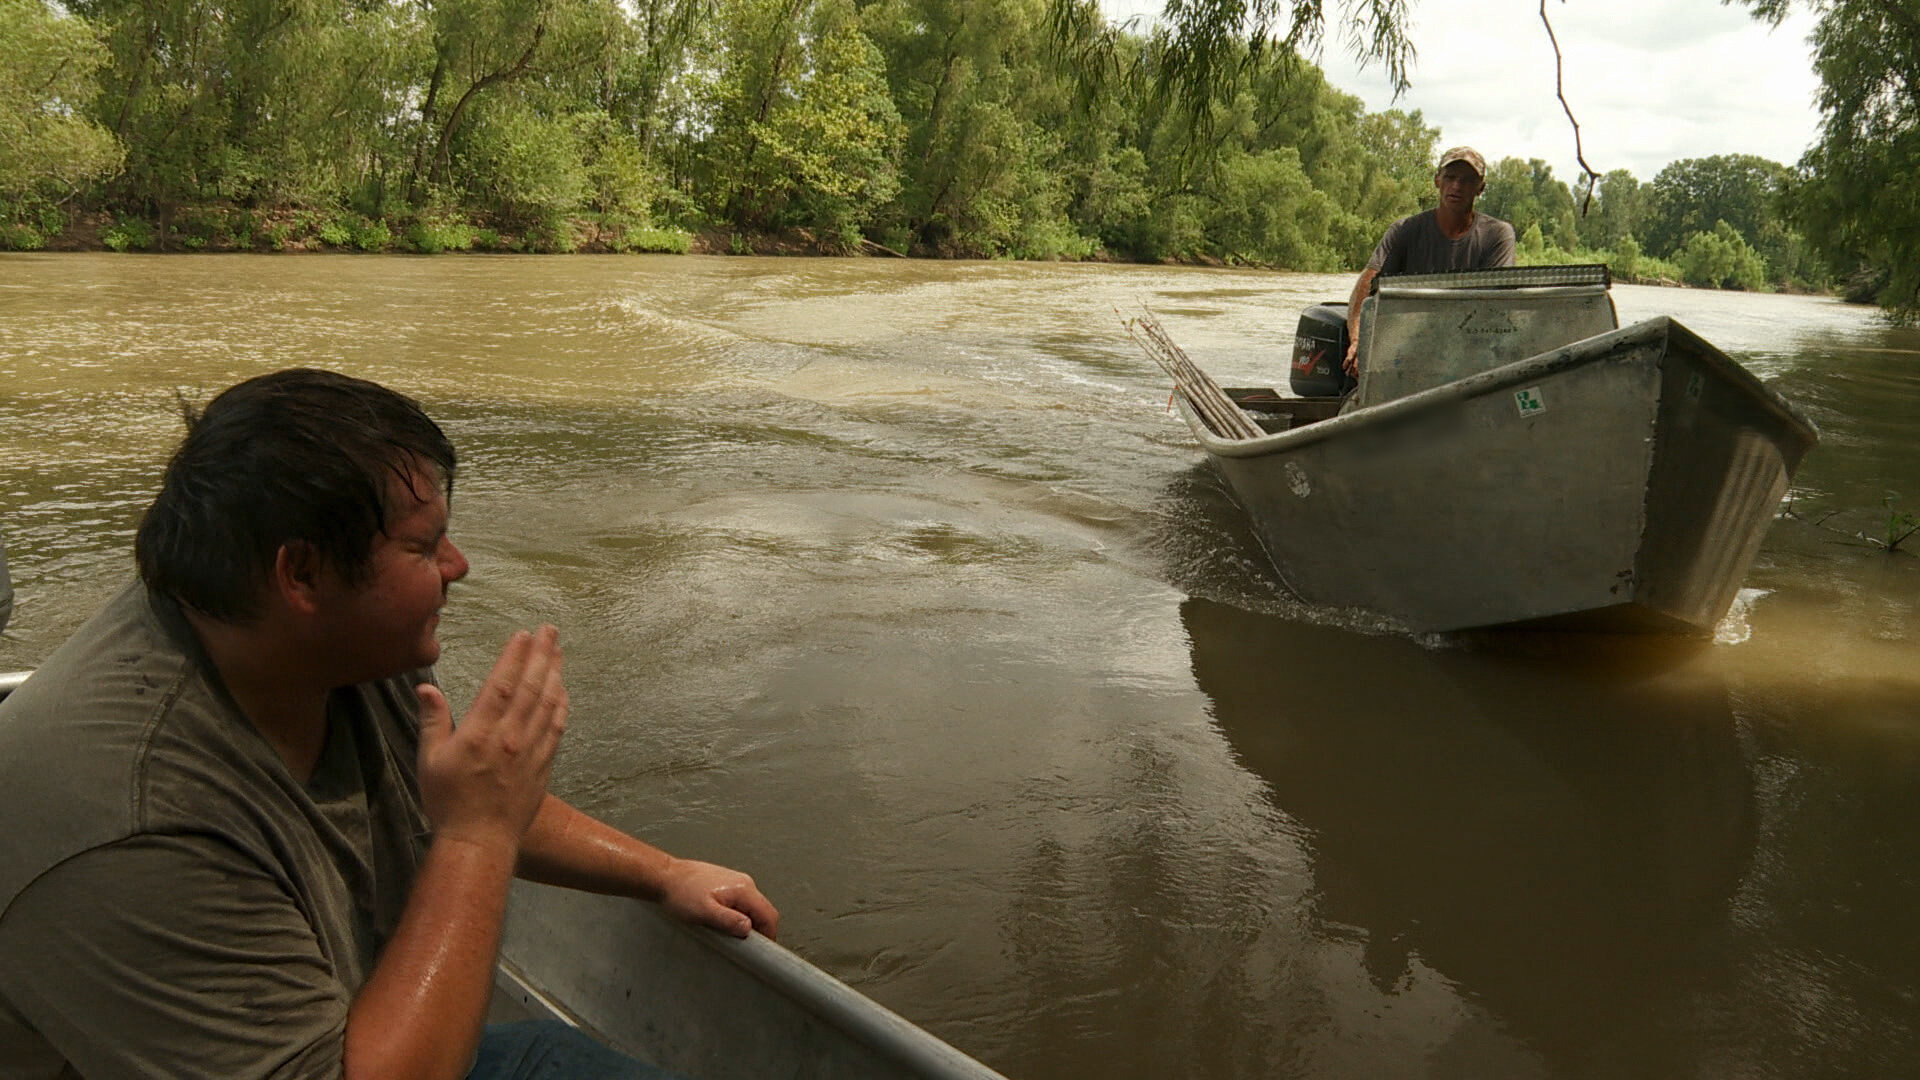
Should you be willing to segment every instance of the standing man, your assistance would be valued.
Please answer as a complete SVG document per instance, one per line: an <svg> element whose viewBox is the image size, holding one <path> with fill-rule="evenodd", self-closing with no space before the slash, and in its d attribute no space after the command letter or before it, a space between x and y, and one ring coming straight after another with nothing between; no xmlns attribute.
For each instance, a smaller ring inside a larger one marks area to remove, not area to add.
<svg viewBox="0 0 1920 1080"><path fill-rule="evenodd" d="M1433 177L1440 199L1435 209L1406 217L1389 227L1358 279L1350 298L1348 318L1349 348L1343 365L1348 375L1357 377L1358 326L1361 306L1371 290L1375 278L1381 274L1432 273L1514 266L1516 245L1514 229L1508 222L1474 211L1475 200L1486 189L1486 160L1474 148L1462 146L1445 150Z"/></svg>
<svg viewBox="0 0 1920 1080"><path fill-rule="evenodd" d="M661 1074L556 1025L483 1026L511 877L657 900L680 917L738 936L775 932L779 915L746 874L674 857L585 816L546 791L549 771L569 710L555 629L514 633L459 724L433 678L440 608L469 565L447 534L455 450L415 402L370 382L309 369L252 378L218 395L190 425L135 538L139 580L119 592L0 707L0 1077L121 1077L436 1078L527 1076L653 1077Z"/></svg>

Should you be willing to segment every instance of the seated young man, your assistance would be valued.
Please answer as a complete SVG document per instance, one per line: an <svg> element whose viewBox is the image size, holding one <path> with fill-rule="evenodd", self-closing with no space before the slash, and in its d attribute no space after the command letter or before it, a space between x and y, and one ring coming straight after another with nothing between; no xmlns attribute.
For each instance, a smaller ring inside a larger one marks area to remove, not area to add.
<svg viewBox="0 0 1920 1080"><path fill-rule="evenodd" d="M539 1065L565 1076L650 1077L660 1074L560 1027L483 1029L509 882L513 876L658 901L682 917L739 936L776 932L778 913L745 874L670 855L587 817L547 792L549 769L569 713L561 650L552 626L513 634L459 725L428 670L439 656L438 613L469 566L448 533L455 449L415 402L375 384L326 372L294 369L252 379L221 393L190 425L135 539L139 579L118 593L0 707L0 963L0 1077L419 1078L506 1077Z"/></svg>
<svg viewBox="0 0 1920 1080"><path fill-rule="evenodd" d="M1483 157L1470 146L1450 148L1441 155L1433 180L1440 197L1435 208L1399 220L1386 231L1351 293L1348 316L1349 347L1344 366L1347 375L1358 376L1357 357L1361 303L1369 296L1375 278L1382 274L1423 274L1514 266L1516 255L1515 231L1510 223L1475 211L1474 202L1485 191L1487 166Z"/></svg>

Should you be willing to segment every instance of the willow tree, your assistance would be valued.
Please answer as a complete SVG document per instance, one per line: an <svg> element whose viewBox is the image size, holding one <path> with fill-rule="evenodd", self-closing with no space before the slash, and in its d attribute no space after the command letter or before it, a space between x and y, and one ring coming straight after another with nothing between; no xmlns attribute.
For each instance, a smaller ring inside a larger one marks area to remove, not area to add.
<svg viewBox="0 0 1920 1080"><path fill-rule="evenodd" d="M614 0L426 0L425 9L433 50L432 65L419 111L407 189L413 203L427 202L432 187L488 185L488 177L454 177L453 160L457 149L499 167L526 159L525 175L557 165L581 168L574 127L575 98L566 84L581 71L598 68L627 46L632 28ZM572 200L535 197L532 204L543 210ZM519 184L517 178L501 175L499 184Z"/></svg>
<svg viewBox="0 0 1920 1080"><path fill-rule="evenodd" d="M106 52L91 25L72 15L52 9L42 0L0 0L0 40L8 41L9 61L0 67L0 227L15 226L26 231L8 232L8 246L36 246L39 232L27 219L37 217L38 211L70 199L82 185L119 167L122 148L109 133L87 117L87 108L95 94L94 71L106 61Z"/></svg>
<svg viewBox="0 0 1920 1080"><path fill-rule="evenodd" d="M1920 319L1920 171L1914 167L1920 160L1920 5L1911 0L1804 0L1803 6L1818 16L1813 42L1815 70L1823 84L1818 101L1824 118L1819 138L1801 161L1800 175L1789 183L1788 198L1803 233L1836 270L1855 269L1857 287L1904 320ZM1747 0L1757 16L1779 23L1794 5L1793 0Z"/></svg>
<svg viewBox="0 0 1920 1080"><path fill-rule="evenodd" d="M722 0L710 38L695 58L697 97L705 103L694 181L710 213L718 220L756 230L803 228L818 230L847 248L859 244L864 226L897 194L901 122L887 89L882 54L866 34L851 0Z"/></svg>
<svg viewBox="0 0 1920 1080"><path fill-rule="evenodd" d="M1330 13L1326 0L1166 0L1160 18L1166 33L1166 50L1153 76L1157 92L1201 115L1208 102L1225 96L1248 65L1261 63L1271 50L1313 57L1321 53L1330 34L1336 44L1364 63L1380 63L1397 95L1409 87L1408 70L1417 54L1407 34L1407 21L1415 0L1342 0ZM1110 61L1110 51L1102 47L1101 14L1094 0L1048 0L1055 38L1064 43L1077 43L1090 73L1097 77ZM1119 33L1117 29L1105 32L1105 42Z"/></svg>
<svg viewBox="0 0 1920 1080"><path fill-rule="evenodd" d="M1071 227L1068 211L1083 173L1070 150L1085 129L1085 117L1073 116L1073 75L1050 61L1045 32L1046 0L881 0L864 11L866 25L887 59L887 76L907 132L902 162L903 191L888 231L932 253L1045 255L1083 253L1093 245Z"/></svg>
<svg viewBox="0 0 1920 1080"><path fill-rule="evenodd" d="M103 28L110 60L99 70L92 116L127 147L126 166L114 193L122 206L153 208L164 220L172 207L222 201L243 204L332 199L363 177L379 152L378 135L404 91L412 15L399 5L364 5L356 0L315 0L295 5L276 0L69 0L65 8Z"/></svg>

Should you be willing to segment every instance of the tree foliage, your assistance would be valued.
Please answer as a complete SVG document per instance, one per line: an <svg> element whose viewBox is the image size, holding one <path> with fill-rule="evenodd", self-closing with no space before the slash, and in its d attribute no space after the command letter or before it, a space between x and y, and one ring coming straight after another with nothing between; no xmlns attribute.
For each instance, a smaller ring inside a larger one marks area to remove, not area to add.
<svg viewBox="0 0 1920 1080"><path fill-rule="evenodd" d="M1725 221L1744 237L1758 237L1767 223L1781 220L1781 200L1790 171L1787 166L1751 155L1722 155L1676 161L1663 168L1649 186L1638 238L1656 255L1675 254L1694 234L1714 230L1717 221Z"/></svg>
<svg viewBox="0 0 1920 1080"><path fill-rule="evenodd" d="M1823 86L1818 100L1824 118L1819 138L1803 159L1788 192L1793 218L1813 249L1831 265L1850 276L1859 295L1877 300L1905 320L1920 318L1920 171L1914 167L1920 160L1920 7L1911 0L1811 0L1805 5L1819 16L1813 36L1815 70ZM1746 0L1757 16L1778 22L1792 8L1792 0Z"/></svg>
<svg viewBox="0 0 1920 1080"><path fill-rule="evenodd" d="M106 51L89 24L57 14L41 0L0 0L0 42L7 43L8 62L0 66L0 199L12 204L16 219L47 204L61 202L75 195L84 184L113 172L121 163L122 149L112 135L88 117L87 110L98 90L93 75L106 59ZM24 222L0 220L0 225L25 226Z"/></svg>
<svg viewBox="0 0 1920 1080"><path fill-rule="evenodd" d="M0 74L0 226L35 207L78 207L114 219L104 238L115 247L577 248L684 250L687 229L746 235L800 233L824 245L950 255L1223 260L1321 271L1361 265L1388 224L1433 203L1432 159L1440 134L1419 112L1374 111L1328 85L1310 57L1315 48L1345 47L1405 78L1407 0L1172 0L1152 32L1107 23L1090 0L74 0L0 0L9 64ZM1838 197L1756 157L1679 162L1648 184L1619 171L1602 182L1595 214L1578 217L1571 192L1544 162L1506 159L1493 166L1483 208L1516 224L1530 260L1597 258L1678 278L1683 252L1699 276L1753 287L1753 254L1763 283L1816 279L1819 259L1781 216L1780 191L1804 187L1803 200ZM1863 247L1837 224L1821 234L1821 252Z"/></svg>

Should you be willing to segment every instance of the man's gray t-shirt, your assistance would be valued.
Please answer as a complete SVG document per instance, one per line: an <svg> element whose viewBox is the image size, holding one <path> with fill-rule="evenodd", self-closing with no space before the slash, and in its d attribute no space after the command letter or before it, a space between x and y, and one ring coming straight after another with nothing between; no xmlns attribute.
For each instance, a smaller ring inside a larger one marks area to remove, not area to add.
<svg viewBox="0 0 1920 1080"><path fill-rule="evenodd" d="M1509 223L1476 211L1466 234L1456 240L1445 235L1437 221L1437 211L1430 210L1400 220L1387 230L1366 267L1380 274L1434 273L1513 266L1515 262L1515 232Z"/></svg>
<svg viewBox="0 0 1920 1080"><path fill-rule="evenodd" d="M233 703L176 606L136 584L117 595L0 707L0 897L0 1076L21 1080L60 1077L339 1077L347 1008L398 923L429 837L414 775L418 730L417 676L342 688L329 701L329 734L313 775L302 783Z"/></svg>

